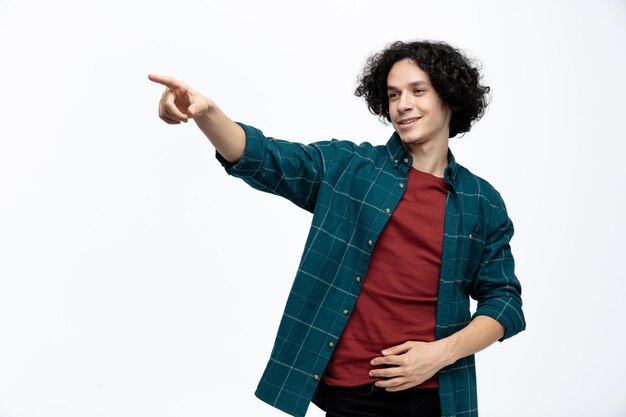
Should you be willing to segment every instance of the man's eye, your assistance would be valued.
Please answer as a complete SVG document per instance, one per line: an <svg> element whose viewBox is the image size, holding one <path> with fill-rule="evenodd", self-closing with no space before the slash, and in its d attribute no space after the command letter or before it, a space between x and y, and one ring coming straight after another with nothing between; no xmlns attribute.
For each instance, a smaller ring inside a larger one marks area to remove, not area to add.
<svg viewBox="0 0 626 417"><path fill-rule="evenodd" d="M413 93L419 94L425 91L421 89L417 89L413 91L415 92Z"/></svg>

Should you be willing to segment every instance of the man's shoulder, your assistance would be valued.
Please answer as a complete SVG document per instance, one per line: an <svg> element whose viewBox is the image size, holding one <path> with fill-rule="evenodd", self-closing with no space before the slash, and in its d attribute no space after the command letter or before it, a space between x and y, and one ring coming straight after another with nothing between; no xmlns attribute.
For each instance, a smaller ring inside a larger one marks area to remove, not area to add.
<svg viewBox="0 0 626 417"><path fill-rule="evenodd" d="M308 145L317 149L326 161L332 161L339 164L343 161L352 161L356 159L368 159L375 160L382 156L386 155L385 145L375 145L368 141L358 142L350 140L331 139L331 140L313 142Z"/></svg>
<svg viewBox="0 0 626 417"><path fill-rule="evenodd" d="M481 199L491 205L501 207L505 204L498 190L487 180L475 174L463 165L457 164L457 193L463 196Z"/></svg>
<svg viewBox="0 0 626 417"><path fill-rule="evenodd" d="M380 151L384 150L384 145L375 145L370 142L366 141L359 142L350 140L343 140L334 138L329 140L312 142L310 145L315 146L321 149L342 150L353 152L363 152Z"/></svg>

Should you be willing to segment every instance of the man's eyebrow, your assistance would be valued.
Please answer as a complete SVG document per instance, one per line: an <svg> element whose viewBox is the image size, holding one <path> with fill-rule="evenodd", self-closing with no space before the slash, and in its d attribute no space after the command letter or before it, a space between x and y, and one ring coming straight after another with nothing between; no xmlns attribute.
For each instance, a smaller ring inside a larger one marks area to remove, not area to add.
<svg viewBox="0 0 626 417"><path fill-rule="evenodd" d="M430 86L430 83L427 82L422 80L418 80L418 81L411 82L409 85L410 87L414 87L422 85L426 85ZM387 88L387 90L394 90L396 91L400 89L394 86L388 85Z"/></svg>

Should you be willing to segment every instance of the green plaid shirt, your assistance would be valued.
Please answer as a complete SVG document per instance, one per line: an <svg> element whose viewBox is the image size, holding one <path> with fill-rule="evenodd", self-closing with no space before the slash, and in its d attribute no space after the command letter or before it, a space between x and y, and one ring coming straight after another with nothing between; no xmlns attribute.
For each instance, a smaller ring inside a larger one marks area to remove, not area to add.
<svg viewBox="0 0 626 417"><path fill-rule="evenodd" d="M313 214L312 223L300 264L289 295L269 361L255 394L258 398L293 416L304 417L311 401L323 407L322 393L316 390L328 362L355 305L378 237L398 204L404 191L412 159L395 132L384 147L334 140L305 145L266 137L257 129L242 124L247 138L244 156L234 165L217 156L229 174L241 178L254 188L284 197ZM444 177L447 187L443 245L436 319L436 339L444 338L465 327L471 319L469 296L477 300L476 315L491 316L506 328L503 340L525 329L520 284L514 273L514 263L509 244L514 229L499 193L488 183L457 164L449 151ZM442 416L477 416L477 394L474 356L471 355L438 372L439 391Z"/></svg>

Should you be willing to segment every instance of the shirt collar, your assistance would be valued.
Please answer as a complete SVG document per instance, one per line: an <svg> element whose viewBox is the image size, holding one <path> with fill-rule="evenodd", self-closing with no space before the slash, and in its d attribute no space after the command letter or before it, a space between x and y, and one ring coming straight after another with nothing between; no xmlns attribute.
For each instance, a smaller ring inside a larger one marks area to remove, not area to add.
<svg viewBox="0 0 626 417"><path fill-rule="evenodd" d="M444 178L445 182L452 186L453 190L455 188L458 170L458 166L454 157L449 147L447 156L448 160L448 165L444 171Z"/></svg>
<svg viewBox="0 0 626 417"><path fill-rule="evenodd" d="M393 167L397 167L401 162L403 157L405 157L408 153L402 144L398 134L394 130L393 134L386 144L386 148Z"/></svg>
<svg viewBox="0 0 626 417"><path fill-rule="evenodd" d="M387 143L386 147L391 163L394 168L403 162L404 158L411 158L411 157L407 150L403 146L398 134L395 131ZM450 149L448 147L448 165L444 171L444 180L454 188L456 181L458 169L458 166Z"/></svg>

